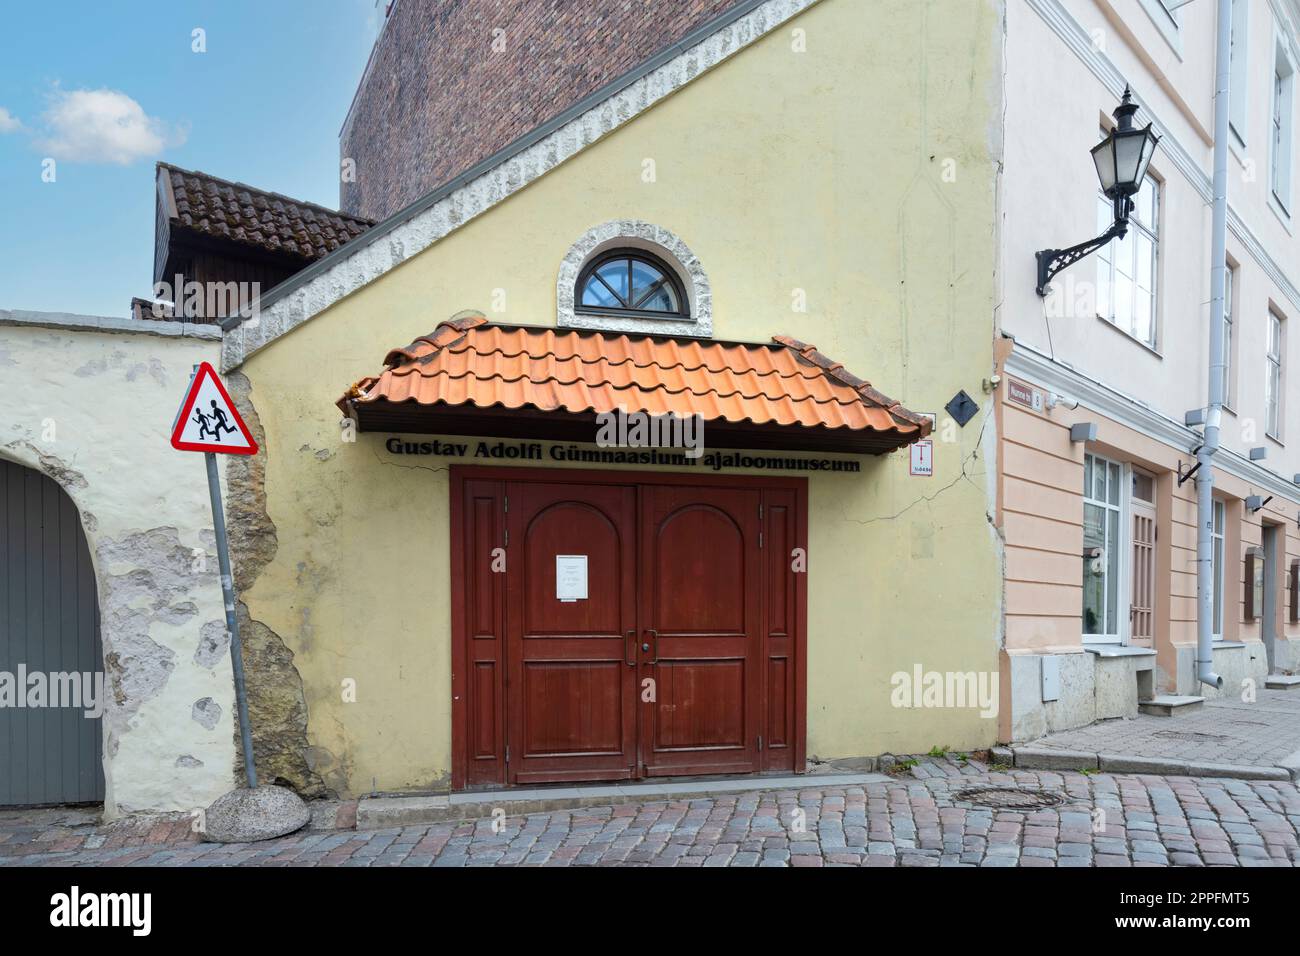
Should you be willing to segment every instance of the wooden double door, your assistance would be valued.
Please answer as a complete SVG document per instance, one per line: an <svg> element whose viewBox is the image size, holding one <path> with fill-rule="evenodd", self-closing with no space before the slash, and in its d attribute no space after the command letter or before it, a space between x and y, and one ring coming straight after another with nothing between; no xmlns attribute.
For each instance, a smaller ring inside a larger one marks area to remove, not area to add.
<svg viewBox="0 0 1300 956"><path fill-rule="evenodd" d="M458 786L631 779L645 776L802 770L802 573L798 544L802 539L802 487L754 481L690 483L659 477L654 481L574 480L561 471L520 477L463 477L456 484L461 506L453 530L453 567L460 564L461 605L452 691L457 707Z"/></svg>

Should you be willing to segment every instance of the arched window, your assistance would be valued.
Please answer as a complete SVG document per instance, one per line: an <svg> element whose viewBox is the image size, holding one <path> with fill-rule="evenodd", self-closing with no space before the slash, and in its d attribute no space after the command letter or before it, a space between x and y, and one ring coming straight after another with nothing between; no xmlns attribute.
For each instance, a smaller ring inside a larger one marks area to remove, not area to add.
<svg viewBox="0 0 1300 956"><path fill-rule="evenodd" d="M659 258L643 250L615 249L596 257L581 272L575 290L576 310L587 313L670 318L689 317L689 300L675 271Z"/></svg>

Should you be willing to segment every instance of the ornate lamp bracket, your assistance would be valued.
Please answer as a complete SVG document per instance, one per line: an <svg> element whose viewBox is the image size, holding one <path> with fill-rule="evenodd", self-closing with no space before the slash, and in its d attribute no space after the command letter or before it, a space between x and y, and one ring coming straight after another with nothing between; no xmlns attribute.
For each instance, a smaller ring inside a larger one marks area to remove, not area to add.
<svg viewBox="0 0 1300 956"><path fill-rule="evenodd" d="M1036 253L1037 267L1037 282L1036 291L1040 298L1047 295L1046 289L1052 277L1060 271L1101 248L1115 238L1121 238L1126 234L1128 226L1127 215L1120 217L1100 236L1082 243L1063 249L1053 249L1043 250Z"/></svg>

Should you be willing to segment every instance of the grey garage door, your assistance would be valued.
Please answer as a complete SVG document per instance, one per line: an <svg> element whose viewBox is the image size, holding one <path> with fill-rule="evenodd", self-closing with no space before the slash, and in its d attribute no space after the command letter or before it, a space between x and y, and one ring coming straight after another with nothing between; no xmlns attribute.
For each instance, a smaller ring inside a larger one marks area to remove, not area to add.
<svg viewBox="0 0 1300 956"><path fill-rule="evenodd" d="M101 718L85 716L85 690L74 692L89 676L103 672L98 603L89 551L76 506L54 480L33 470L0 459L0 682L8 680L9 695L0 687L0 806L44 805L101 802L104 796ZM17 706L19 694L23 704L38 703L33 675L45 675L45 706ZM27 675L26 686L15 686L22 675ZM81 674L77 682L64 675Z"/></svg>

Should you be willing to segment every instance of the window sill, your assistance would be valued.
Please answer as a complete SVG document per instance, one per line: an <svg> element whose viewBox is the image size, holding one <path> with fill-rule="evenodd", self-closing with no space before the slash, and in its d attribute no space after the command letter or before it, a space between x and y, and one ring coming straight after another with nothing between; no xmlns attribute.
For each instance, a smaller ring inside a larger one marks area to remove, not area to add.
<svg viewBox="0 0 1300 956"><path fill-rule="evenodd" d="M1109 319L1097 313L1095 318L1101 323L1113 331L1149 353L1156 358L1163 360L1163 356L1159 350L1154 346L1144 341L1139 339L1134 335L1121 328L1115 323Z"/></svg>
<svg viewBox="0 0 1300 956"><path fill-rule="evenodd" d="M1089 643L1085 641L1083 646L1085 651L1104 658L1135 657L1156 656L1156 650L1119 644Z"/></svg>
<svg viewBox="0 0 1300 956"><path fill-rule="evenodd" d="M661 335L685 338L710 339L712 334L711 326L692 318L671 316L656 318L577 311L567 315L561 312L557 320L557 328L578 329L630 334Z"/></svg>
<svg viewBox="0 0 1300 956"><path fill-rule="evenodd" d="M1270 433L1266 432L1266 438L1281 448L1285 448L1285 444L1282 439Z"/></svg>
<svg viewBox="0 0 1300 956"><path fill-rule="evenodd" d="M1244 642L1238 641L1231 641L1219 639L1215 639L1212 643L1212 650L1227 649L1243 649L1245 646Z"/></svg>

